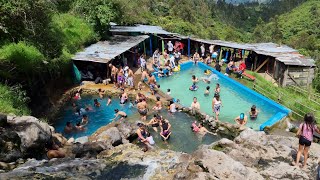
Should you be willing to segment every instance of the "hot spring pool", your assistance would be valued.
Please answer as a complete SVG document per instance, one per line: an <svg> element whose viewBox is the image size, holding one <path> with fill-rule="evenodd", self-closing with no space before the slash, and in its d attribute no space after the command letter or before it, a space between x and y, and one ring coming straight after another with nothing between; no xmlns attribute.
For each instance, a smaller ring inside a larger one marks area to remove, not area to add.
<svg viewBox="0 0 320 180"><path fill-rule="evenodd" d="M124 105L120 105L120 102L118 98L113 98L111 104L107 107L107 98L101 99L97 96L86 95L79 100L75 102L78 106L83 108L89 105L94 109L86 113L89 119L89 123L86 127L86 131L69 134L64 134L64 129L66 122L70 121L74 125L82 119L82 115L80 116L75 114L75 110L72 107L72 102L66 103L57 118L55 122L54 126L57 132L61 133L68 138L73 137L75 138L85 136L89 136L101 127L106 125L110 123L115 116L114 109L118 109L127 113L128 116L136 112L136 109L129 109L129 102ZM97 99L101 103L101 107L93 107L93 99Z"/></svg>
<svg viewBox="0 0 320 180"><path fill-rule="evenodd" d="M180 104L184 106L190 107L194 97L197 97L201 107L199 110L213 117L212 107L211 103L214 95L214 90L217 82L220 84L221 90L220 96L223 106L220 113L219 120L224 122L235 123L234 120L240 113L244 113L248 115L252 105L256 105L260 112L256 120L248 120L247 126L256 130L260 130L260 125L272 118L279 112L281 111L281 115L285 115L278 106L274 102L270 102L256 95L241 87L241 84L237 85L231 80L225 78L218 74L218 79L212 79L210 84L208 84L200 80L200 78L205 77L204 70L210 67L202 63L195 65L190 62L188 62L181 65L181 71L176 73L172 76L158 79L158 83L161 85L160 89L164 92L171 88L171 96L180 100ZM198 85L199 87L197 91L190 91L189 88L192 85L191 76L196 75L199 79ZM210 85L210 95L208 96L204 96L205 88Z"/></svg>
<svg viewBox="0 0 320 180"><path fill-rule="evenodd" d="M160 115L169 120L172 127L171 128L172 133L168 142L162 141L160 134L159 136L160 131L160 127L158 128L158 132L155 132L152 127L147 128L153 137L156 145L157 146L164 149L169 149L182 152L190 153L194 151L202 144L210 144L220 139L222 137L209 134L204 135L206 136L201 136L195 133L191 129L191 125L195 118L186 114L187 113L177 112L173 115L170 114L166 111L164 109ZM152 118L151 116L147 118L150 120Z"/></svg>

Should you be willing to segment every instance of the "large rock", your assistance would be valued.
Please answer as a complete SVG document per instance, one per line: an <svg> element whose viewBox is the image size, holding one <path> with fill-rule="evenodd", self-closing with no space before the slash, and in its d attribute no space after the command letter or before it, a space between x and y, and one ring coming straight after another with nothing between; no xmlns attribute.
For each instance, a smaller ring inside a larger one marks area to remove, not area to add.
<svg viewBox="0 0 320 180"><path fill-rule="evenodd" d="M8 123L11 127L19 136L21 140L21 143L20 148L22 153L29 153L33 154L35 153L43 150L45 146L45 144L51 140L51 135L52 133L49 125L46 123L40 121L36 118L31 116L24 116L20 117L14 117L13 119L9 120L8 119Z"/></svg>
<svg viewBox="0 0 320 180"><path fill-rule="evenodd" d="M108 129L97 135L95 138L96 141L109 142L114 146L121 144L122 144L122 139L121 135L119 131L116 127L112 127Z"/></svg>
<svg viewBox="0 0 320 180"><path fill-rule="evenodd" d="M21 117L0 115L0 150L0 161L7 162L11 162L15 161L20 158L24 158L33 157L40 158L43 156L46 144L51 140L51 132L50 127L47 123L41 122L37 119L31 116L23 116Z"/></svg>
<svg viewBox="0 0 320 180"><path fill-rule="evenodd" d="M203 168L205 172L207 172L216 177L219 179L250 179L254 180L259 179L263 179L263 177L253 169L245 166L239 162L231 158L224 153L222 152L210 149L209 149L204 148L199 150L194 153L195 156L195 160L199 166Z"/></svg>
<svg viewBox="0 0 320 180"><path fill-rule="evenodd" d="M89 142L84 144L79 143L73 144L70 149L71 149L72 153L71 155L68 153L67 152L68 156L72 156L73 155L77 158L87 157L88 158L92 157L96 157L99 153L105 150L111 149L112 147L109 143L103 142ZM65 148L66 150L69 149L67 145Z"/></svg>

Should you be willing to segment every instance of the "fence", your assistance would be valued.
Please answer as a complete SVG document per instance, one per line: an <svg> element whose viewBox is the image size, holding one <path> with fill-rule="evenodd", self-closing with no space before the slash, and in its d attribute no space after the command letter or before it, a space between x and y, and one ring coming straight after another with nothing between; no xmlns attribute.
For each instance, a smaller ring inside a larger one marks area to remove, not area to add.
<svg viewBox="0 0 320 180"><path fill-rule="evenodd" d="M320 121L320 114L316 114L320 109L320 94L310 92L310 89L306 90L296 86L280 87L281 86L278 87L274 86L270 87L270 84L266 84L266 83L256 79L253 84L252 89L277 102L291 109L292 113L295 118L303 118L305 114L309 112L313 112L315 114L315 118Z"/></svg>

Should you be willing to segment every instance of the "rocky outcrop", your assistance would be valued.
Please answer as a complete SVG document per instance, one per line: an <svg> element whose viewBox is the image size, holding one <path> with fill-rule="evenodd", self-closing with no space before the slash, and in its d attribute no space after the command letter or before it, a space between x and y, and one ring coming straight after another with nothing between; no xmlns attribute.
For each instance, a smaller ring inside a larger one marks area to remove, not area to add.
<svg viewBox="0 0 320 180"><path fill-rule="evenodd" d="M50 141L51 137L51 131L50 126L46 123L44 123L35 118L31 116L24 116L20 117L12 116L6 116L2 115L1 121L0 132L0 143L1 147L0 161L7 162L11 162L15 161L20 158L33 157L40 157L43 153L45 145Z"/></svg>
<svg viewBox="0 0 320 180"><path fill-rule="evenodd" d="M256 180L263 179L314 179L316 175L316 170L320 156L320 145L314 143L311 147L308 162L308 167L303 170L297 167L290 166L290 162L294 159L298 145L298 139L293 137L287 137L272 135L267 135L263 132L259 132L249 129L245 129L233 140L224 138L210 145L203 145L198 150L191 154L189 154L160 149L156 147L146 152L141 151L141 146L129 143L122 144L114 147L109 143L102 141L91 143L67 145L75 156L71 158L57 159L48 160L43 161L31 160L10 172L0 174L0 179L42 178L64 178L90 179L94 178L111 179L129 178L146 179L209 179L219 180L230 179L252 179ZM121 130L115 124L113 126L103 130L104 134L110 136L110 132L118 134L110 139L117 140L124 137ZM122 169L121 174L118 169Z"/></svg>

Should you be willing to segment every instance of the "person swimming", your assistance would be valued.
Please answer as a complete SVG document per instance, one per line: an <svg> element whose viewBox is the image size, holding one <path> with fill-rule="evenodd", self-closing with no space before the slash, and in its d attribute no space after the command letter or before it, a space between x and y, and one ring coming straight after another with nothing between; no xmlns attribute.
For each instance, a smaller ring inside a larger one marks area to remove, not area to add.
<svg viewBox="0 0 320 180"><path fill-rule="evenodd" d="M257 117L259 112L254 104L251 108L250 113L249 111L250 118L251 120L255 120Z"/></svg>
<svg viewBox="0 0 320 180"><path fill-rule="evenodd" d="M89 120L87 115L83 115L81 122L82 127L83 126L86 126L88 124Z"/></svg>
<svg viewBox="0 0 320 180"><path fill-rule="evenodd" d="M112 100L110 95L109 97L108 95L107 106L111 104Z"/></svg>
<svg viewBox="0 0 320 180"><path fill-rule="evenodd" d="M194 75L192 75L192 81L193 83L197 83L199 81L197 77Z"/></svg>
<svg viewBox="0 0 320 180"><path fill-rule="evenodd" d="M75 127L77 131L84 131L85 130L84 126L81 125L81 122L78 122Z"/></svg>
<svg viewBox="0 0 320 180"><path fill-rule="evenodd" d="M96 98L95 100L94 98L94 106L96 107L100 107L101 105Z"/></svg>
<svg viewBox="0 0 320 180"><path fill-rule="evenodd" d="M175 113L177 111L176 108L175 104L174 103L172 99L170 102L169 109L170 114L171 113Z"/></svg>
<svg viewBox="0 0 320 180"><path fill-rule="evenodd" d="M193 83L193 85L189 87L189 90L194 91L196 91L198 89L198 85L197 87L195 83Z"/></svg>
<svg viewBox="0 0 320 180"><path fill-rule="evenodd" d="M212 74L208 77L202 77L203 82L208 83L206 84L210 84L212 79L217 80L219 79L216 74Z"/></svg>
<svg viewBox="0 0 320 180"><path fill-rule="evenodd" d="M114 121L119 115L121 117L120 120L124 120L122 119L127 118L127 114L123 111L119 111L119 109L115 109L114 111L116 114L114 118L112 120Z"/></svg>
<svg viewBox="0 0 320 180"><path fill-rule="evenodd" d="M194 121L191 126L193 132L199 132L199 128L196 124L196 121Z"/></svg>

